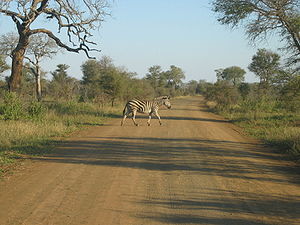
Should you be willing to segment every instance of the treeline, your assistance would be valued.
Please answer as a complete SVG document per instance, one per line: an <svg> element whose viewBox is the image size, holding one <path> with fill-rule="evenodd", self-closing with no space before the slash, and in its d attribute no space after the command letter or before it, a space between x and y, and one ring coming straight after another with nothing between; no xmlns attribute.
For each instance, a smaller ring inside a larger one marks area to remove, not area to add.
<svg viewBox="0 0 300 225"><path fill-rule="evenodd" d="M255 112L254 117L257 111L274 111L278 110L294 112L299 112L300 108L300 77L299 70L283 67L280 63L280 57L277 53L264 49L259 49L256 54L252 57L252 60L248 67L249 70L254 73L259 80L259 82L253 83L244 83L246 71L242 68L235 66L215 70L217 81L213 84L204 82L200 88L200 92L209 100L216 102L218 110L240 110L246 112Z"/></svg>
<svg viewBox="0 0 300 225"><path fill-rule="evenodd" d="M45 78L45 73L41 72L40 86L41 90L41 97L37 91L37 82L36 75L30 64L24 64L21 85L18 94L24 98L42 100L68 101L91 102L102 104L110 103L113 107L116 102L123 102L133 98L149 99L163 95L177 96L182 95L192 95L200 92L198 81L191 81L187 83L182 82L185 78L185 74L183 70L177 66L171 65L169 69L164 71L160 66L156 65L149 67L148 72L143 78L139 78L135 72L130 72L125 68L114 65L113 61L110 57L104 56L99 60L87 60L81 65L82 79L79 80L69 75L68 71L69 66L65 64L59 64L55 71L50 72L50 79ZM1 90L1 97L8 89L7 82L8 78L0 80ZM5 62L4 56L0 62L1 73L10 68Z"/></svg>

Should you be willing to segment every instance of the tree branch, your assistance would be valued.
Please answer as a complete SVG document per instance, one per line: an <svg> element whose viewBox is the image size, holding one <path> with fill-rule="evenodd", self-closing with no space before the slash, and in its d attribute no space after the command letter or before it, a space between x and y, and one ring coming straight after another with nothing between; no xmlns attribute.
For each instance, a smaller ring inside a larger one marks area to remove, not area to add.
<svg viewBox="0 0 300 225"><path fill-rule="evenodd" d="M74 48L70 47L67 45L61 42L61 40L57 37L50 31L45 29L35 29L30 31L30 34L44 33L44 34L48 35L48 37L54 40L58 46L59 46L67 50L67 51L79 53L81 51L85 52L86 56L90 59L95 59L95 57L91 57L88 52L92 50L84 43L86 42L81 43L79 47L78 48ZM92 49L95 51L100 51L98 50Z"/></svg>

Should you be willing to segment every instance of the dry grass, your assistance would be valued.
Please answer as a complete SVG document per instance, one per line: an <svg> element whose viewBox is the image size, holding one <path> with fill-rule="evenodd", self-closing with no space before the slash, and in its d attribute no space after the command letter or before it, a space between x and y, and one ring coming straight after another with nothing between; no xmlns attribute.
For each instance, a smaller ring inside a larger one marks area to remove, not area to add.
<svg viewBox="0 0 300 225"><path fill-rule="evenodd" d="M98 105L87 103L55 103L46 105L48 109L42 119L29 119L25 117L18 120L0 120L0 177L17 159L26 157L28 155L39 155L52 150L54 146L58 144L60 139L74 131L79 129L83 129L88 126L93 126L102 125L105 119L120 114L122 106L112 107L107 106L103 108Z"/></svg>
<svg viewBox="0 0 300 225"><path fill-rule="evenodd" d="M231 120L241 127L242 127L251 135L279 148L283 151L290 153L296 160L300 160L300 126L299 128L300 115L297 113L275 111L277 112L253 112L243 113L232 110L229 112L221 112L222 115Z"/></svg>

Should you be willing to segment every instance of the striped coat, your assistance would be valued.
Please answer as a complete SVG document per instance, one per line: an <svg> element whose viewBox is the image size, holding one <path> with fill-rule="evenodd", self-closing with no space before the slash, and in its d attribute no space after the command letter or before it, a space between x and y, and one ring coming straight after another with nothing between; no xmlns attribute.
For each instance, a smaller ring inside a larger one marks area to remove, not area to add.
<svg viewBox="0 0 300 225"><path fill-rule="evenodd" d="M135 119L136 115L137 112L147 114L149 115L149 118L147 122L148 126L150 126L150 122L152 115L155 115L158 119L161 126L162 124L161 119L158 113L158 109L162 106L164 105L166 107L170 109L171 108L170 97L168 96L163 96L159 97L154 99L155 100L149 101L135 99L128 101L123 111L123 118L121 122L121 126L123 125L125 120L128 115L132 114L132 118L134 125L138 126L138 125Z"/></svg>

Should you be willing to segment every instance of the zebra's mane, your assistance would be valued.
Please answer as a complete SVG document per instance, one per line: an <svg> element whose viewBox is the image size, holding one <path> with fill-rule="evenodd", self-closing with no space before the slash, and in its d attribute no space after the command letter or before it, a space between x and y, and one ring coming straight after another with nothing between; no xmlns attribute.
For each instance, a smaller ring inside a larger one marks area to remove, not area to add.
<svg viewBox="0 0 300 225"><path fill-rule="evenodd" d="M169 99L169 97L167 96L161 96L154 98L154 100L153 101L158 103L158 105L162 105L165 99Z"/></svg>

